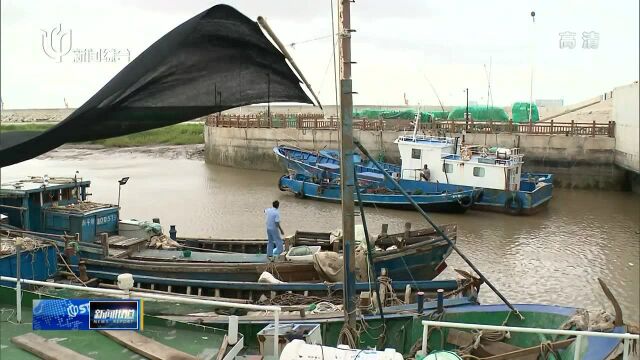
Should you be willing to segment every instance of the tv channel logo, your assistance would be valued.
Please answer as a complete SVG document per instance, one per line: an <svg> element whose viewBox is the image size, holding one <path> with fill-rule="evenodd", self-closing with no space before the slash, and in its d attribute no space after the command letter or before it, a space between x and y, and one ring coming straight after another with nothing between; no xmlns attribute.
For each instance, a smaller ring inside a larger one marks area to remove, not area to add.
<svg viewBox="0 0 640 360"><path fill-rule="evenodd" d="M141 330L142 324L142 312L140 300L123 300L113 301L101 300L99 301L90 301L89 306L89 329L102 330Z"/></svg>
<svg viewBox="0 0 640 360"><path fill-rule="evenodd" d="M101 300L79 299L38 299L33 301L33 330L143 330L143 303L139 300Z"/></svg>

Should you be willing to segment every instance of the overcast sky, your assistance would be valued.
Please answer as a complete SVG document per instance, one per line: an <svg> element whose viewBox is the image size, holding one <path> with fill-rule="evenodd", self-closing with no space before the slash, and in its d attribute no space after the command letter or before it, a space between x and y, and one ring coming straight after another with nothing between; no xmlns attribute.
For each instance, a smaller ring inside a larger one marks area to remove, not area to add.
<svg viewBox="0 0 640 360"><path fill-rule="evenodd" d="M487 104L487 75L491 58L491 84L494 105L509 105L515 101L528 101L530 89L530 66L534 66L533 99L564 99L566 104L581 101L637 80L639 76L639 0L583 1L540 0L536 1L494 1L360 0L352 4L353 50L353 78L356 104L398 105L404 102L404 92L412 105L424 104L435 105L439 103L427 80L431 82L444 105L461 105L465 99L464 88L470 88L470 100ZM105 48L129 50L133 59L159 38L179 24L217 3L203 0L143 0L99 1L1 0L1 93L4 108L61 108L66 97L69 107L78 107L127 64L126 59L113 63L75 63L73 50L60 63L46 55L42 47L42 32L61 24L63 31L72 29L72 49L96 49ZM299 42L290 52L325 104L334 103L333 76L331 65L331 23L330 0L239 0L226 2L254 20L260 15L265 16L284 44ZM600 36L596 49L583 49L582 32L595 32ZM560 33L575 32L575 49L560 48ZM533 9L536 13L534 25L529 14ZM319 37L324 39L304 42Z"/></svg>

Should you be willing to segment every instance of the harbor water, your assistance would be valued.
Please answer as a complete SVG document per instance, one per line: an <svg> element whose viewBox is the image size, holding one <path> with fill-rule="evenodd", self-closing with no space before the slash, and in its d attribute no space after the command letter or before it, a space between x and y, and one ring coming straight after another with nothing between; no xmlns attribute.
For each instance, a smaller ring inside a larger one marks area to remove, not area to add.
<svg viewBox="0 0 640 360"><path fill-rule="evenodd" d="M438 223L458 223L458 246L512 303L536 302L599 309L613 310L598 284L597 277L607 283L622 306L625 320L639 322L640 306L640 196L632 193L555 189L553 199L548 208L535 216L521 217L473 211L461 215L432 214ZM329 231L340 227L340 205L295 198L292 194L279 191L277 185L280 173L234 169L209 165L200 160L172 159L151 156L147 153L99 152L92 155L74 156L72 150L63 150L64 156L56 156L54 150L46 160L34 159L2 169L2 181L20 178L28 175L71 176L78 170L81 177L93 181L89 191L93 201L116 203L118 198L118 178L130 177L121 194L121 218L151 219L158 216L167 232L170 225L176 225L179 236L205 237L266 238L263 210L274 200L280 200L282 225L288 235L296 230ZM381 209L370 207L365 209L371 234L377 234L382 223L389 224L390 231L402 232L405 222L411 222L414 229L427 225L417 212ZM460 257L454 254L448 260L449 267L441 277L454 277L453 267L471 271ZM500 300L484 285L479 296L483 303L496 303Z"/></svg>

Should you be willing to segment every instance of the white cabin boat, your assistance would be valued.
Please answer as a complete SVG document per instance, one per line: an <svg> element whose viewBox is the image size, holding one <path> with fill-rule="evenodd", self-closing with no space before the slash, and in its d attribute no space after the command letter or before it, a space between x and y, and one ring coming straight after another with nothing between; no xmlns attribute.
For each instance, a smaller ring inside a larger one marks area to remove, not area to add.
<svg viewBox="0 0 640 360"><path fill-rule="evenodd" d="M401 159L401 168L399 177L408 181L423 181L422 175L425 165L429 168L429 182L483 189L482 195L474 200L473 208L507 212L514 214L532 213L548 203L552 196L552 174L523 173L524 156L518 148L493 148L477 145L458 144L458 138L418 135L415 128L413 134L400 136L394 141L398 146Z"/></svg>

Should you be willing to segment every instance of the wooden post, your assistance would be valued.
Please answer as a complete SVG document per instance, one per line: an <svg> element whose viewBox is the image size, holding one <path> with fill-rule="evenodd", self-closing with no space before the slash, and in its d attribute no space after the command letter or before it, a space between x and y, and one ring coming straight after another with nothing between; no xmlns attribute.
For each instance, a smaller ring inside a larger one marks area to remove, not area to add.
<svg viewBox="0 0 640 360"><path fill-rule="evenodd" d="M314 116L314 129L318 129L318 116Z"/></svg>
<svg viewBox="0 0 640 360"><path fill-rule="evenodd" d="M610 137L614 137L615 135L615 121L610 121L609 123L608 136Z"/></svg>
<svg viewBox="0 0 640 360"><path fill-rule="evenodd" d="M592 135L590 136L595 137L596 129L596 124L595 119L592 124Z"/></svg>
<svg viewBox="0 0 640 360"><path fill-rule="evenodd" d="M550 134L554 134L553 128L553 124L554 120L552 120L554 119L550 120Z"/></svg>
<svg viewBox="0 0 640 360"><path fill-rule="evenodd" d="M382 223L381 231L380 236L386 236L388 232L388 226L390 225Z"/></svg>
<svg viewBox="0 0 640 360"><path fill-rule="evenodd" d="M574 134L575 128L575 122L574 124L573 120L571 120L571 135L576 135Z"/></svg>
<svg viewBox="0 0 640 360"><path fill-rule="evenodd" d="M109 255L109 251L108 234L106 233L101 233L100 236L101 244L102 248L102 252L103 258L107 258Z"/></svg>

